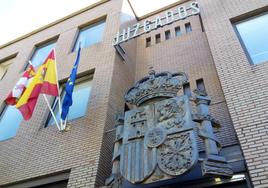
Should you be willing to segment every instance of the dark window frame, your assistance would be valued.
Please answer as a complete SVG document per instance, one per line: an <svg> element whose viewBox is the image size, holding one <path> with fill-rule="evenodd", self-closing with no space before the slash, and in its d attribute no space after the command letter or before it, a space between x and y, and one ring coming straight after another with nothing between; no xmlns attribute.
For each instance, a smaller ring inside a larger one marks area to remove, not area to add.
<svg viewBox="0 0 268 188"><path fill-rule="evenodd" d="M197 79L196 82L197 89L201 91L205 91L206 93L206 88L205 83L203 78L199 78L201 79ZM201 88L202 86L202 90Z"/></svg>
<svg viewBox="0 0 268 188"><path fill-rule="evenodd" d="M192 29L191 22L188 22L184 24L185 26L185 32L188 33L189 33L193 31ZM187 28L191 28L190 29L188 32Z"/></svg>
<svg viewBox="0 0 268 188"><path fill-rule="evenodd" d="M184 95L188 95L186 96L191 97L192 96L190 83L188 82L184 84L183 87L183 91Z"/></svg>
<svg viewBox="0 0 268 188"><path fill-rule="evenodd" d="M6 111L8 104L7 105L4 101L0 107L0 122L2 118L5 111Z"/></svg>
<svg viewBox="0 0 268 188"><path fill-rule="evenodd" d="M27 59L28 59L26 63L24 65L21 72L26 71L29 66L29 61L32 60L33 57L38 49L40 49L53 43L55 43L55 47L56 46L59 36L60 35L58 35L54 37L44 41L35 45L34 46L30 55Z"/></svg>
<svg viewBox="0 0 268 188"><path fill-rule="evenodd" d="M94 73L87 73L83 74L82 72L82 75L79 75L77 76L75 84L80 84L78 83L89 81L93 81L93 79ZM51 113L48 108L48 114L44 117L46 117L44 123L44 128L47 128L51 126L56 126L56 123L49 124L50 119L53 118ZM67 81L67 79L63 79L65 80L60 81L60 90L61 104L62 102L63 97L65 90L65 85ZM51 103L50 103L52 111L54 112L57 107L58 109L58 102L57 97L53 97L53 99L51 99ZM78 119L76 118L72 119L70 120L73 120ZM89 98L91 95L90 93ZM79 118L81 118L80 116Z"/></svg>
<svg viewBox="0 0 268 188"><path fill-rule="evenodd" d="M3 102L0 106L0 123L7 109L10 105L9 105L5 102ZM17 135L17 131L16 134L16 135L12 137L6 138L4 140L0 140L0 142L2 142L13 138ZM22 124L23 119L23 117L19 124L20 127L21 122ZM20 113L19 111L18 113ZM19 127L18 128L19 130Z"/></svg>
<svg viewBox="0 0 268 188"><path fill-rule="evenodd" d="M234 19L233 20L233 21L231 20L233 28L237 37L244 52L248 60L250 65L255 66L261 64L266 63L268 62L268 58L267 61L258 63L255 64L251 57L247 48L238 30L236 26L237 24L245 22L256 18L264 15L268 14L268 11L263 11L265 12L259 12L252 15L253 14L249 14L248 16L238 20Z"/></svg>
<svg viewBox="0 0 268 188"><path fill-rule="evenodd" d="M157 44L161 43L161 34L159 33L155 35L155 44Z"/></svg>
<svg viewBox="0 0 268 188"><path fill-rule="evenodd" d="M167 40L171 39L171 31L170 30L166 30L165 33L165 40Z"/></svg>
<svg viewBox="0 0 268 188"><path fill-rule="evenodd" d="M175 36L178 37L182 35L181 28L180 26L177 26L174 28L175 32ZM178 31L180 32L177 32ZM179 33L179 34L178 35L178 33Z"/></svg>
<svg viewBox="0 0 268 188"><path fill-rule="evenodd" d="M81 32L88 29L93 27L104 22L105 23L103 35L104 37L106 26L105 28L106 24L106 17L108 16L103 16L99 18L82 25L78 26L77 31L72 44L70 51L70 53L76 52L75 48ZM92 44L92 45L85 47L86 48L87 48L95 44L97 44L103 41L102 39L100 42Z"/></svg>
<svg viewBox="0 0 268 188"><path fill-rule="evenodd" d="M145 40L145 42L146 44L145 43L146 48L151 47L152 43L151 37L147 37Z"/></svg>
<svg viewBox="0 0 268 188"><path fill-rule="evenodd" d="M71 169L68 169L63 171L44 175L33 178L28 179L20 181L19 181L15 183L6 184L4 187L9 188L16 188L27 187L36 188L40 188L44 186L47 187L45 186L53 185L53 183L57 183L66 182L67 185L70 175Z"/></svg>

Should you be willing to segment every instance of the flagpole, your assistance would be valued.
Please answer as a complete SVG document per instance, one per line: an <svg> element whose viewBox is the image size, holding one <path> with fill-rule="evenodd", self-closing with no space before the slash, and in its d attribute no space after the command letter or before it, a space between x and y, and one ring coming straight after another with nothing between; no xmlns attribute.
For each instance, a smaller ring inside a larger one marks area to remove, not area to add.
<svg viewBox="0 0 268 188"><path fill-rule="evenodd" d="M63 124L64 126L64 130L65 130L67 123L68 117L68 113L66 118L67 119L65 119Z"/></svg>
<svg viewBox="0 0 268 188"><path fill-rule="evenodd" d="M58 129L59 129L60 132L61 130L55 115L51 107L47 98L45 94L43 94L43 96L47 104L47 106L48 106L52 116L56 124Z"/></svg>
<svg viewBox="0 0 268 188"><path fill-rule="evenodd" d="M55 115L53 111L47 98L45 94L43 94L43 96L49 109L54 120L56 124L59 131L61 131L61 127L59 125ZM29 63L32 67L33 66L31 61L29 61ZM59 92L58 82L57 81L57 86L58 88L57 88ZM56 79L57 77L57 68L56 70ZM56 67L56 62L55 65ZM55 53L54 54L55 56Z"/></svg>
<svg viewBox="0 0 268 188"><path fill-rule="evenodd" d="M81 47L82 43L80 41L79 44L78 52L75 63L76 64L78 60L79 63L80 59L80 55ZM66 117L63 123L63 130L65 130L67 123L67 119ZM71 77L70 75L69 79ZM78 58L79 55L79 60ZM77 71L77 70L76 69L76 71ZM71 72L71 74L72 74L72 73ZM77 74L77 73L76 72L76 74ZM62 120L62 119L61 118L61 120Z"/></svg>
<svg viewBox="0 0 268 188"><path fill-rule="evenodd" d="M68 119L69 114L67 114L67 116L65 120L64 121L64 130L66 128Z"/></svg>
<svg viewBox="0 0 268 188"><path fill-rule="evenodd" d="M62 130L65 130L67 122L67 117L64 122L64 126L63 127L64 129Z"/></svg>
<svg viewBox="0 0 268 188"><path fill-rule="evenodd" d="M58 74L57 67L56 52L54 47L53 51L54 49L55 61L55 68L56 72L55 70L56 73L57 87L59 94L58 98L59 112L61 116L62 110L61 101L60 96L60 92L58 80ZM62 119L60 117L60 129L61 131L64 130L63 123Z"/></svg>
<svg viewBox="0 0 268 188"><path fill-rule="evenodd" d="M54 120L56 124L58 129L59 129L59 132L61 130L57 120L53 111L47 98L45 94L43 94L43 96L49 109ZM29 59L29 63L32 67L33 66L31 61Z"/></svg>

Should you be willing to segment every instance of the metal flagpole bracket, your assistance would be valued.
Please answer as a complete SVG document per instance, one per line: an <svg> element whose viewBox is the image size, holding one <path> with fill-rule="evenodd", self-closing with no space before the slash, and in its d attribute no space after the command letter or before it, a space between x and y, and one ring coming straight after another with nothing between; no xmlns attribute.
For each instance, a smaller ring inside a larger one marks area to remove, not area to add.
<svg viewBox="0 0 268 188"><path fill-rule="evenodd" d="M60 132L61 130L61 129L59 125L56 117L51 107L47 98L45 94L43 94L43 96L49 109L52 116L56 124L58 129L59 129Z"/></svg>
<svg viewBox="0 0 268 188"><path fill-rule="evenodd" d="M58 91L60 92L59 85L58 80L58 73L57 66L56 53L55 48L53 49L55 53L54 52L55 56L55 65L56 73L57 87ZM60 93L59 93L58 99L59 111L60 115L62 113L61 102L60 97ZM60 130L62 131L64 129L63 124L63 122L61 118L60 119Z"/></svg>

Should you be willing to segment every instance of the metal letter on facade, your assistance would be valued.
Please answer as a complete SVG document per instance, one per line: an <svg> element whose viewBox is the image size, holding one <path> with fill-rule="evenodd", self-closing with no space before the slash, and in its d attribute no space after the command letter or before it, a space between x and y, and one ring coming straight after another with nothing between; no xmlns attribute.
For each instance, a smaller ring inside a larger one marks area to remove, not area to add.
<svg viewBox="0 0 268 188"><path fill-rule="evenodd" d="M200 10L197 2L191 2L189 5L185 6L181 6L176 9L177 10L172 10L166 11L165 15L160 16L160 15L156 16L153 20L149 21L150 20L146 20L142 23L139 23L139 22L131 26L128 26L127 30L123 29L120 33L119 31L113 41L113 45L115 46L141 35L149 32L160 27L162 27L176 21L182 20L188 17L198 15L200 12Z"/></svg>

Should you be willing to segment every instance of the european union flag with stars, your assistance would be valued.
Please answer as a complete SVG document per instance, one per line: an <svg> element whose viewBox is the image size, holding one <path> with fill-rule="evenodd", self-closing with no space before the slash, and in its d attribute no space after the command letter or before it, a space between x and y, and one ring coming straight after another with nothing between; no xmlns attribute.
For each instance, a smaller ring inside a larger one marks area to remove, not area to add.
<svg viewBox="0 0 268 188"><path fill-rule="evenodd" d="M78 54L77 55L76 60L69 78L65 86L65 96L63 100L62 107L61 119L64 120L65 120L68 114L70 106L71 106L73 102L72 97L72 95L75 83L77 72L78 67L80 59L80 54L81 48L79 44Z"/></svg>

